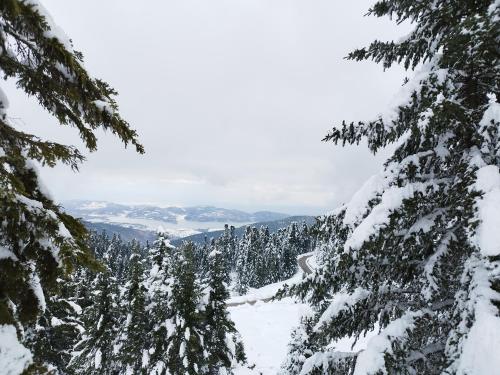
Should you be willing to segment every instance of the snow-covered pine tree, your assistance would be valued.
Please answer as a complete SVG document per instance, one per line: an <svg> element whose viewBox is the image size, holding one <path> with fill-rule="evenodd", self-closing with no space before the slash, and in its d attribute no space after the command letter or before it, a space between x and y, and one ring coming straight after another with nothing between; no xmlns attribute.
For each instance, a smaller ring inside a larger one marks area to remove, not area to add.
<svg viewBox="0 0 500 375"><path fill-rule="evenodd" d="M297 256L303 252L300 245L305 242L300 238L300 234L298 226L296 222L292 222L284 231L280 231L280 243L279 247L280 251L280 278L285 279L290 278L297 270Z"/></svg>
<svg viewBox="0 0 500 375"><path fill-rule="evenodd" d="M167 329L169 337L167 359L168 370L173 374L198 375L206 364L206 354L203 349L203 318L200 310L201 300L201 290L196 278L194 263L194 244L189 242L182 245L176 258L172 273L169 325Z"/></svg>
<svg viewBox="0 0 500 375"><path fill-rule="evenodd" d="M223 249L223 253L225 257L225 261L228 267L227 269L228 275L232 271L231 267L235 264L237 248L237 239L235 235L235 226L229 226L226 224L224 228L224 233L219 239L221 245Z"/></svg>
<svg viewBox="0 0 500 375"><path fill-rule="evenodd" d="M231 374L233 365L244 358L241 353L236 353L236 345L243 346L238 341L238 335L234 324L231 319L227 310L226 301L229 297L229 293L226 285L227 271L225 268L225 258L222 251L215 247L209 255L209 266L206 292L208 295L207 305L205 306L204 323L204 343L203 347L207 355L207 368L202 372L208 375L214 375Z"/></svg>
<svg viewBox="0 0 500 375"><path fill-rule="evenodd" d="M318 350L304 364L301 374L487 374L499 372L498 338L500 334L500 214L500 156L499 53L500 11L498 1L488 0L421 1L386 0L376 2L369 13L378 16L389 16L399 22L411 20L414 30L399 42L373 42L369 47L354 51L348 58L356 60L372 59L388 68L394 63L403 63L406 68L418 69L418 73L406 84L397 108L374 121L345 124L324 138L337 143L357 143L365 139L373 153L391 143L397 143L396 151L386 163L383 172L369 180L347 205L339 209L329 221L333 228L324 248L329 253L328 264L296 289L298 293L310 301L317 311L314 335ZM336 340L347 337L358 337L368 332L374 335L362 351L342 354L335 349Z"/></svg>
<svg viewBox="0 0 500 375"><path fill-rule="evenodd" d="M250 284L252 276L251 271L252 273L250 261L251 257L250 251L252 243L252 230L250 226L246 227L244 235L238 243L237 250L236 262L235 266L236 280L236 289L238 293L242 294L246 292Z"/></svg>
<svg viewBox="0 0 500 375"><path fill-rule="evenodd" d="M274 283L282 280L281 275L281 268L282 264L281 259L281 244L279 234L274 232L271 236L264 249L264 256L266 271L267 269L264 285Z"/></svg>
<svg viewBox="0 0 500 375"><path fill-rule="evenodd" d="M118 291L115 278L111 276L109 269L105 271L98 273L92 285L93 304L85 309L82 318L85 330L80 341L75 346L72 360L69 365L71 371L77 374L102 374L109 375L116 374L119 369L117 358L114 348L118 341L119 325L119 316L117 300L118 296Z"/></svg>
<svg viewBox="0 0 500 375"><path fill-rule="evenodd" d="M33 161L51 167L58 163L63 163L76 170L84 157L76 148L42 140L38 137L18 130L7 114L8 100L3 90L0 90L0 216L2 223L0 227L0 352L4 353L2 367L10 371L19 372L30 366L40 366L43 360L34 357L22 344L25 330L33 326L45 307L45 293L55 286L57 277L63 272L69 273L77 264L91 264L84 242L86 230L80 223L61 211L51 198L39 180ZM37 99L40 105L57 119L60 124L76 127L86 147L93 152L96 148L95 129L102 128L111 131L126 144L130 143L136 146L137 151L143 152L142 146L138 144L136 134L120 116L113 96L117 93L104 82L90 77L82 65L82 54L73 50L71 42L54 23L38 0L10 0L0 2L0 68L3 77L15 80L18 88ZM6 342L12 343L7 347L3 347Z"/></svg>
<svg viewBox="0 0 500 375"><path fill-rule="evenodd" d="M266 285L269 273L273 271L269 269L269 259L266 258L266 254L265 250L267 246L270 241L270 234L268 226L261 226L258 232L258 236L259 240L256 244L258 248L257 252L253 254L254 258L253 261L254 265L255 279L252 286L254 287L258 287Z"/></svg>
<svg viewBox="0 0 500 375"><path fill-rule="evenodd" d="M136 246L132 247L133 252L129 259L127 273L127 281L125 285L125 306L126 320L122 323L124 326L119 345L119 352L118 357L122 372L128 374L137 374L146 373L144 359L148 357L146 336L148 332L149 321L145 306L146 290L144 283L144 266L140 251L139 244L135 243Z"/></svg>
<svg viewBox="0 0 500 375"><path fill-rule="evenodd" d="M304 253L309 252L312 250L313 244L313 239L310 233L310 230L305 221L303 221L300 226L299 229L299 244L300 254Z"/></svg>
<svg viewBox="0 0 500 375"><path fill-rule="evenodd" d="M118 280L116 281L121 281L125 276L125 272L127 263L130 258L131 252L132 247L136 245L132 242L128 243L124 242L118 234L113 234L108 247L106 250L106 254L105 257L110 260L107 264L110 268L111 274Z"/></svg>
<svg viewBox="0 0 500 375"><path fill-rule="evenodd" d="M150 268L148 277L145 282L145 286L147 290L146 307L150 323L148 327L148 331L144 336L145 341L144 346L148 349L148 353L144 355L143 365L146 369L148 374L157 375L165 374L167 370L168 344L168 335L171 333L167 330L170 325L171 305L171 274L177 251L168 241L168 236L160 232L157 239L149 250L148 259L148 263Z"/></svg>
<svg viewBox="0 0 500 375"><path fill-rule="evenodd" d="M214 238L209 241L207 236L205 236L204 241L202 245L195 245L195 265L196 273L202 278L207 274L208 270L208 256L211 247L215 246L215 242Z"/></svg>
<svg viewBox="0 0 500 375"><path fill-rule="evenodd" d="M247 264L246 271L246 280L248 280L248 286L255 288L261 286L259 282L259 278L260 274L259 269L263 261L263 255L262 240L260 236L260 231L255 227L251 227L251 233L250 238L248 243Z"/></svg>

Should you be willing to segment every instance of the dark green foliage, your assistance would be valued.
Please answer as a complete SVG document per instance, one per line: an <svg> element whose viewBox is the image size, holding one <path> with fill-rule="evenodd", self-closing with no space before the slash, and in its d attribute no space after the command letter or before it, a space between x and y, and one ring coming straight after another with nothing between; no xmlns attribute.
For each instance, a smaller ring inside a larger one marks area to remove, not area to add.
<svg viewBox="0 0 500 375"><path fill-rule="evenodd" d="M245 293L249 287L256 288L290 278L297 272L297 256L310 251L314 248L314 234L305 222L299 225L293 221L289 226L279 229L275 233L270 233L269 228L264 226L259 228L247 226L241 239L236 236L236 229L227 225L219 238L209 240L205 235L205 242L201 244L195 244L195 263L197 273L202 280L206 277L208 270L208 255L212 250L216 249L224 254L223 261L225 263L226 275L225 281L229 284L234 284L237 293Z"/></svg>

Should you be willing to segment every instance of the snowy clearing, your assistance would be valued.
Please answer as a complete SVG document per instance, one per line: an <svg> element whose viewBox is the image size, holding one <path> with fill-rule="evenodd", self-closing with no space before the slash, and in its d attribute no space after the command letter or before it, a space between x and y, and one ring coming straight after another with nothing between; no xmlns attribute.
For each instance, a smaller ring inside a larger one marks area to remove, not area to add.
<svg viewBox="0 0 500 375"><path fill-rule="evenodd" d="M309 307L305 304L297 303L291 298L287 298L280 301L269 302L267 303L260 301L253 305L246 304L229 308L230 315L242 337L246 352L249 366L256 365L253 369L244 367L240 367L235 370L235 375L273 375L277 373L287 353L287 345L290 340L290 336L292 331L299 323L301 316L309 311Z"/></svg>

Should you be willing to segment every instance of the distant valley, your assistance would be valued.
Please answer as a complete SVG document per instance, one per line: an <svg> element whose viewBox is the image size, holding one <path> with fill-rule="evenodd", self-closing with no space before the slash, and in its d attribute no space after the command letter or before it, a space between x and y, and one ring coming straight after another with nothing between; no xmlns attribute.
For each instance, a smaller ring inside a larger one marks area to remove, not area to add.
<svg viewBox="0 0 500 375"><path fill-rule="evenodd" d="M210 206L178 207L161 207L150 205L126 205L103 201L94 201L79 200L63 202L63 207L68 213L85 221L90 229L105 230L109 232L118 233L125 238L131 237L145 239L153 237L155 232L161 229L175 239L223 229L225 223L237 227L255 223L272 222L279 220L286 220L291 215L268 211L261 211L250 213L238 210L221 208ZM126 228L131 229L127 233Z"/></svg>

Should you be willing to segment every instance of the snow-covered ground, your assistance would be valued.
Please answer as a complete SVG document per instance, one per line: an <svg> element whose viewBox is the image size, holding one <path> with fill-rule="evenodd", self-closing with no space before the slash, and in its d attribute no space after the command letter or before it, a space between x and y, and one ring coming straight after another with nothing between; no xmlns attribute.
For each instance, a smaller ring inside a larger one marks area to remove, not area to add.
<svg viewBox="0 0 500 375"><path fill-rule="evenodd" d="M228 301L228 309L237 329L242 337L248 361L247 366L240 367L235 370L235 375L276 375L285 358L292 331L299 323L302 316L310 312L310 307L291 298L274 301L265 301L273 297L284 284L292 285L299 282L303 278L303 273L300 269L297 274L288 280L268 285L258 289L250 289L246 295L231 297ZM303 256L313 255L311 254L303 254Z"/></svg>
<svg viewBox="0 0 500 375"><path fill-rule="evenodd" d="M247 367L240 367L235 370L235 375L275 375L279 369L287 353L287 345L290 340L290 335L294 327L298 325L302 315L308 312L308 305L297 303L291 298L287 298L279 301L267 302L258 301L253 305L247 304L230 307L229 310L232 319L235 323L238 330L242 336L248 361L249 366L256 365L252 370Z"/></svg>

